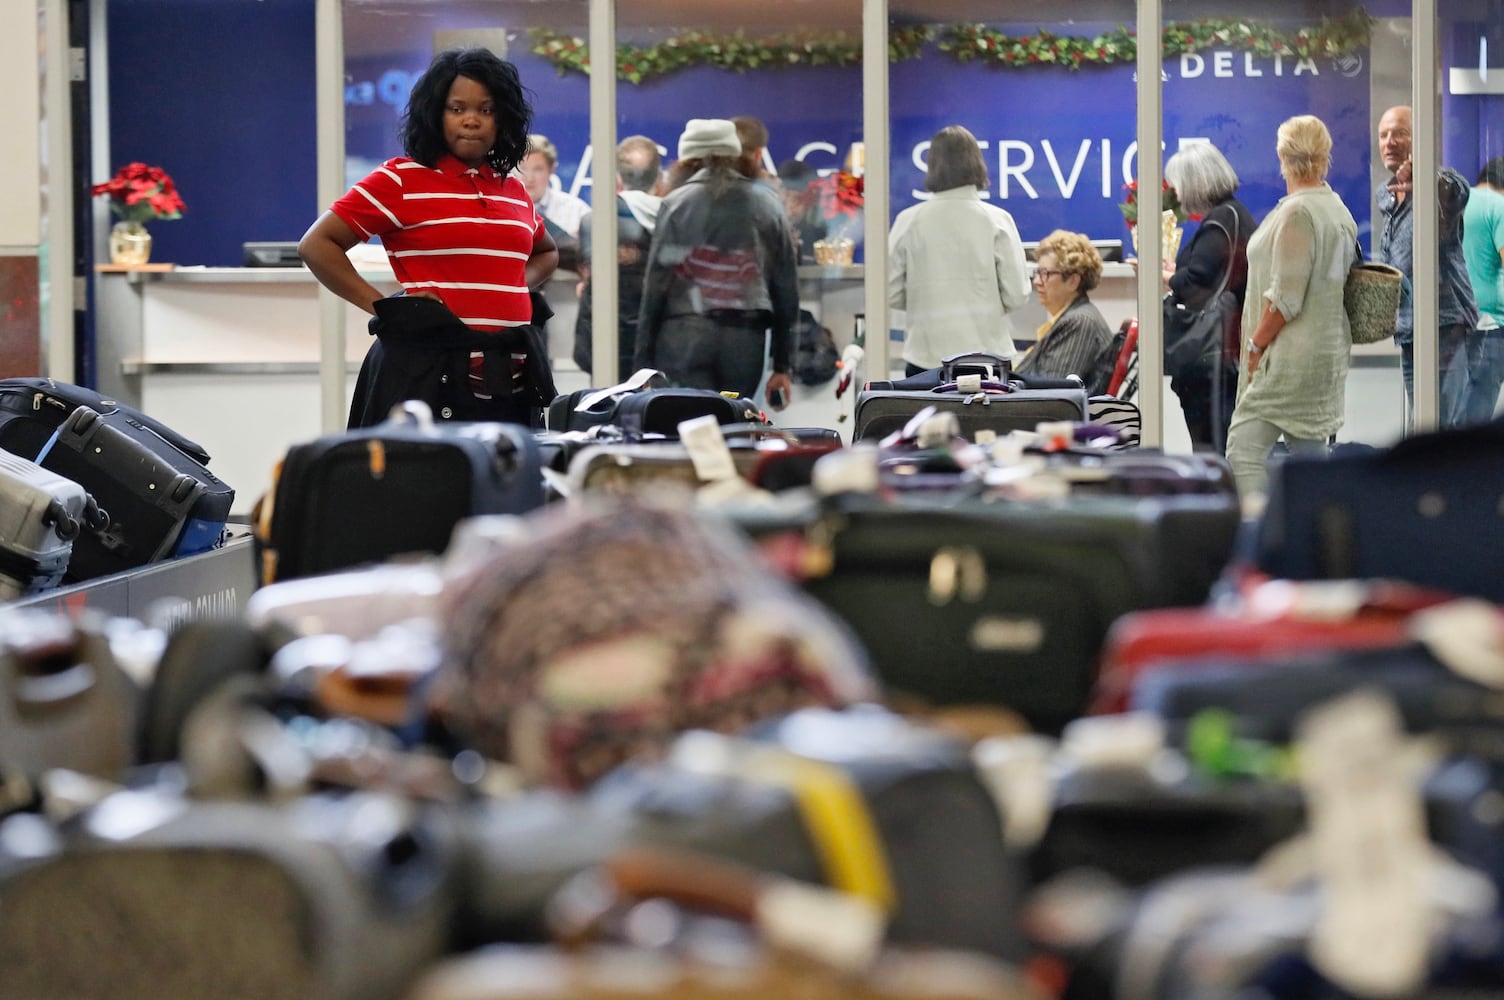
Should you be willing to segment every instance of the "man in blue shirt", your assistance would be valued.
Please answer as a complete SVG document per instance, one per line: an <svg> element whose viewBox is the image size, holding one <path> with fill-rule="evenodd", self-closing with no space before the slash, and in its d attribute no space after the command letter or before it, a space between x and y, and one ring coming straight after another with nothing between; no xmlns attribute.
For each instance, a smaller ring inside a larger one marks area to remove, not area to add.
<svg viewBox="0 0 1504 1000"><path fill-rule="evenodd" d="M1476 331L1467 339L1468 383L1461 419L1468 423L1484 422L1493 418L1504 377L1504 156L1489 159L1480 173L1465 210L1463 248L1480 316Z"/></svg>
<svg viewBox="0 0 1504 1000"><path fill-rule="evenodd" d="M1450 426L1459 421L1466 387L1465 356L1457 357L1467 338L1477 326L1478 313L1462 249L1463 213L1469 197L1468 183L1458 172L1444 167L1438 172L1437 187L1440 212L1438 267L1438 345L1442 390L1439 414L1442 426ZM1379 154L1392 175L1376 192L1378 206L1384 220L1377 252L1378 259L1399 269L1405 276L1395 338L1401 351L1402 371L1408 413L1413 411L1413 351L1414 323L1411 287L1413 279L1412 110L1406 105L1385 110L1378 127ZM1459 372L1450 372L1456 359Z"/></svg>

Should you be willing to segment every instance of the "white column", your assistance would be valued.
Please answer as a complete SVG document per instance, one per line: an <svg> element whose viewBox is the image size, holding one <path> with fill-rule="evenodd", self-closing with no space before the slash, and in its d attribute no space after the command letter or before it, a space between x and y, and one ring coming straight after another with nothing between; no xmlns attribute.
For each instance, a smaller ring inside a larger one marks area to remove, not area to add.
<svg viewBox="0 0 1504 1000"><path fill-rule="evenodd" d="M316 0L316 117L318 141L317 158L317 190L320 212L345 193L345 142L343 26L341 0ZM321 286L319 291L321 426L325 433L343 429L346 423L345 324L346 304L336 294Z"/></svg>
<svg viewBox="0 0 1504 1000"><path fill-rule="evenodd" d="M1143 415L1142 445L1159 447L1164 439L1162 293L1162 231L1158 223L1162 210L1161 188L1163 173L1160 149L1163 137L1162 99L1161 0L1137 0L1137 166L1139 221L1137 232L1139 264L1137 282L1139 329L1138 341L1140 380L1139 404Z"/></svg>
<svg viewBox="0 0 1504 1000"><path fill-rule="evenodd" d="M610 386L629 373L617 373L618 340L619 280L617 259L616 170L616 0L589 0L590 117L592 193L591 223L592 246L589 260L592 302L592 386Z"/></svg>
<svg viewBox="0 0 1504 1000"><path fill-rule="evenodd" d="M63 381L73 382L75 369L74 326L76 293L73 270L73 195L70 89L71 61L66 0L43 0L44 66L43 106L45 119L42 179L45 196L44 241L48 249L43 280L45 291L42 316L43 364L45 374Z"/></svg>
<svg viewBox="0 0 1504 1000"><path fill-rule="evenodd" d="M1414 431L1424 431L1438 427L1439 399L1438 305L1439 232L1436 176L1439 168L1440 90L1436 30L1437 0L1412 0L1412 26L1413 192L1413 261L1412 266L1414 337Z"/></svg>
<svg viewBox="0 0 1504 1000"><path fill-rule="evenodd" d="M864 221L865 361L868 377L886 379L889 371L889 324L887 299L888 241L890 206L889 92L888 27L888 0L863 0L863 139L865 146L864 191Z"/></svg>

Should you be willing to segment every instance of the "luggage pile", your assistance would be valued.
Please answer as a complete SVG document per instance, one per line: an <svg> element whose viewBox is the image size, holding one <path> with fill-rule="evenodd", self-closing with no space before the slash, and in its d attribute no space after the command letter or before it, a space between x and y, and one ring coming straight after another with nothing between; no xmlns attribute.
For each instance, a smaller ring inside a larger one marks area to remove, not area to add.
<svg viewBox="0 0 1504 1000"><path fill-rule="evenodd" d="M0 378L0 600L38 593L62 584L86 581L164 560L201 553L221 544L235 492L206 468L210 456L197 444L138 411L87 389L44 378Z"/></svg>
<svg viewBox="0 0 1504 1000"><path fill-rule="evenodd" d="M643 382L561 400L553 430L427 422L420 409L294 449L260 515L266 581L239 622L191 623L168 635L133 622L0 616L0 960L6 997L383 998L688 997L1224 998L1475 997L1504 995L1504 632L1497 519L1504 427L1441 432L1382 451L1284 463L1262 517L1246 519L1223 461L1133 447L1124 429L1094 422L1078 387L1067 418L1024 427L974 427L930 391L887 429L846 446L826 433L773 427L743 402ZM949 381L989 410L1023 387L964 368ZM777 455L791 472L775 487L749 474Z"/></svg>

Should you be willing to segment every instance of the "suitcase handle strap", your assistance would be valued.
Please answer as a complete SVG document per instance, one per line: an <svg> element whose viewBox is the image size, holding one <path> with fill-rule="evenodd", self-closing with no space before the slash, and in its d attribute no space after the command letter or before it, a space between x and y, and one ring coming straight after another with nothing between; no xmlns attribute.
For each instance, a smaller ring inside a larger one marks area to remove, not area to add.
<svg viewBox="0 0 1504 1000"><path fill-rule="evenodd" d="M980 392L1007 393L1015 391L1013 386L1007 383L991 380L983 380L967 381L963 379L954 382L944 383L930 391L936 393L973 393Z"/></svg>
<svg viewBox="0 0 1504 1000"><path fill-rule="evenodd" d="M44 444L36 457L33 461L39 466L43 465L48 455L58 442L62 433L62 424L52 432L49 438Z"/></svg>

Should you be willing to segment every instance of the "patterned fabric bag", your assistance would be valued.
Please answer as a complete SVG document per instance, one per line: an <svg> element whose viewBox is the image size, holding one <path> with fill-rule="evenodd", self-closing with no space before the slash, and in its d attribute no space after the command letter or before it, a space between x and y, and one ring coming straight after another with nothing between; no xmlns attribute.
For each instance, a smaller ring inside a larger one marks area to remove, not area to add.
<svg viewBox="0 0 1504 1000"><path fill-rule="evenodd" d="M802 706L843 706L877 695L864 654L839 620L762 566L752 549L725 526L663 498L628 496L540 510L529 516L526 537L453 583L440 616L448 647L446 667L435 688L434 711L460 740L488 756L516 764L529 781L580 789L626 759L658 752L679 732L693 727L728 732Z"/></svg>

